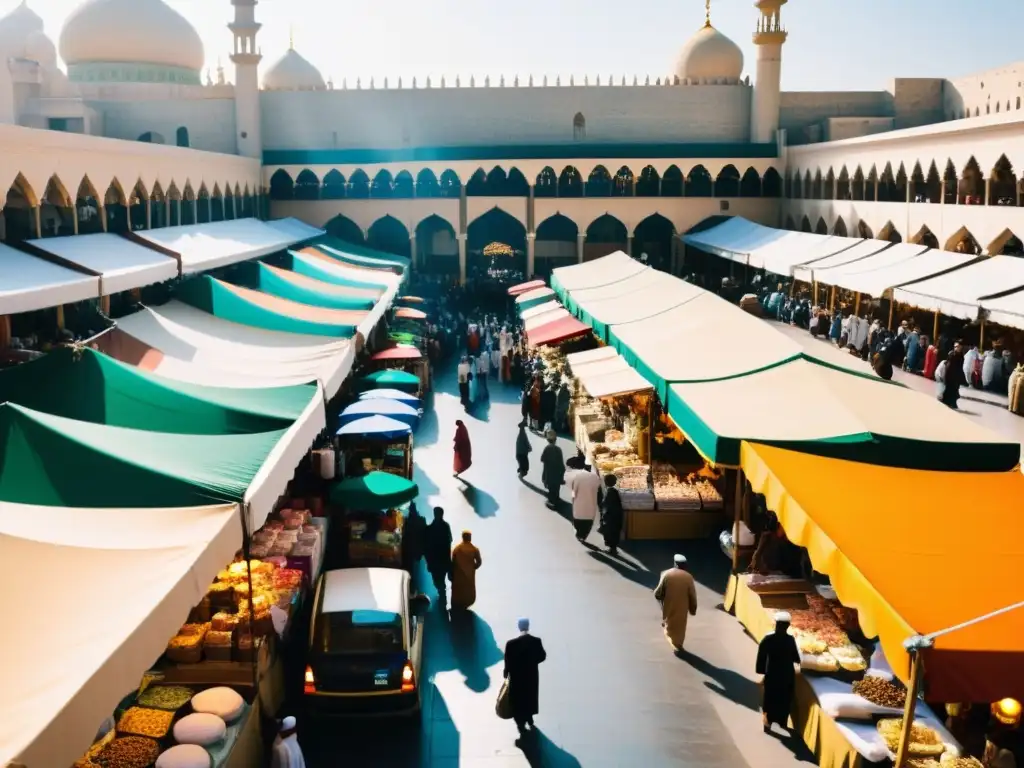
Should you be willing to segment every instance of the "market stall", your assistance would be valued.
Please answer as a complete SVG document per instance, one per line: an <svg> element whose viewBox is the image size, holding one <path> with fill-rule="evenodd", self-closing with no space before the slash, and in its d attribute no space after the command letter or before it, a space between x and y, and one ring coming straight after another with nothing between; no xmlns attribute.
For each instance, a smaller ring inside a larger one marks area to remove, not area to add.
<svg viewBox="0 0 1024 768"><path fill-rule="evenodd" d="M387 472L374 471L364 475L348 478L335 484L331 491L331 504L343 510L342 517L334 526L339 535L334 538L332 549L335 553L345 552L348 565L400 567L401 561L401 537L404 518L403 508L419 494L418 486L410 480Z"/></svg>
<svg viewBox="0 0 1024 768"><path fill-rule="evenodd" d="M389 399L404 403L417 410L422 410L423 406L421 399L415 395L396 389L390 389L385 388L366 390L359 394L359 400Z"/></svg>
<svg viewBox="0 0 1024 768"><path fill-rule="evenodd" d="M535 327L526 331L526 338L529 345L534 347L542 345L558 344L578 337L589 336L591 331L590 327L570 316L565 316Z"/></svg>
<svg viewBox="0 0 1024 768"><path fill-rule="evenodd" d="M346 468L346 475L354 474L356 467L365 472L376 471L388 472L411 480L413 475L413 444L412 429L407 423L382 415L372 415L348 421L335 432L339 463Z"/></svg>
<svg viewBox="0 0 1024 768"><path fill-rule="evenodd" d="M533 280L511 286L506 290L509 296L515 297L532 290L545 287L544 280Z"/></svg>
<svg viewBox="0 0 1024 768"><path fill-rule="evenodd" d="M552 289L545 287L539 287L523 293L517 296L515 301L517 312L520 313L536 305L550 301L554 298L555 293Z"/></svg>
<svg viewBox="0 0 1024 768"><path fill-rule="evenodd" d="M339 427L343 427L352 422L371 416L383 416L402 423L412 431L418 426L421 415L420 410L405 402L390 398L370 398L358 400L345 407L340 414L338 422Z"/></svg>
<svg viewBox="0 0 1024 768"><path fill-rule="evenodd" d="M930 717L916 695L923 690L930 702L988 702L1024 698L1024 619L1016 576L1022 548L1017 511L1024 500L1024 479L1019 472L973 473L966 482L963 474L901 469L825 458L743 442L741 462L754 492L762 494L792 545L804 548L814 570L828 577L841 605L857 609L857 628L864 638L876 638L895 676L911 692L904 701L904 722ZM1001 500L963 526L962 511L971 508L978 498ZM917 729L895 735L911 748L935 737ZM801 710L805 741L820 739L820 728ZM943 599L921 599L922 584L942 584ZM942 751L951 752L957 746L939 731ZM890 755L900 751L891 733L886 740ZM958 563L955 578L946 578L950 562ZM875 488L886 488L884 496L873 493Z"/></svg>
<svg viewBox="0 0 1024 768"><path fill-rule="evenodd" d="M429 390L431 374L429 361L419 348L411 344L396 343L374 353L370 359L372 363L398 370L404 370L417 376L425 390Z"/></svg>
<svg viewBox="0 0 1024 768"><path fill-rule="evenodd" d="M410 393L422 394L420 378L408 372L391 369L383 369L369 374L362 379L361 383L364 389L397 389Z"/></svg>

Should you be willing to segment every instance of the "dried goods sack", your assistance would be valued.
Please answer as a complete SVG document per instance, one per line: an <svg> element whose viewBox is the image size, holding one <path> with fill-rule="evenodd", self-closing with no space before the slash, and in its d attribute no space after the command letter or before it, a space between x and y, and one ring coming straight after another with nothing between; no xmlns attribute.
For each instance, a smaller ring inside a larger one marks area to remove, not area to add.
<svg viewBox="0 0 1024 768"><path fill-rule="evenodd" d="M222 740L225 736L227 728L224 720L216 715L204 713L189 714L176 723L173 728L173 734L176 741L180 744L188 745L209 746Z"/></svg>
<svg viewBox="0 0 1024 768"><path fill-rule="evenodd" d="M184 744L172 747L160 755L156 762L155 768L212 768L212 758L203 747L190 744Z"/></svg>
<svg viewBox="0 0 1024 768"><path fill-rule="evenodd" d="M245 704L244 699L235 691L226 687L215 687L199 693L194 696L191 703L193 710L197 713L203 713L216 715L228 723L233 722L242 714Z"/></svg>

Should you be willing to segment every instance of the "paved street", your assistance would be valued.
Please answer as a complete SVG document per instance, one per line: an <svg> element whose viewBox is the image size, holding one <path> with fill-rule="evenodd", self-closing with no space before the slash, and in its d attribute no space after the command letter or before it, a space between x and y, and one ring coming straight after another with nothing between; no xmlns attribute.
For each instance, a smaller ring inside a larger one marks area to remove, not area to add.
<svg viewBox="0 0 1024 768"><path fill-rule="evenodd" d="M458 401L452 370L438 376L433 401L416 436L416 465L423 512L442 504L456 537L464 527L472 530L484 562L478 576L478 600L468 620L452 623L434 607L427 618L423 729L387 724L359 724L302 735L314 768L362 766L378 768L516 768L523 766L606 768L780 768L798 763L789 744L761 732L753 667L755 647L734 619L717 609L729 564L712 542L643 546L627 543L618 562L601 552L596 532L587 548L575 542L569 521L545 507L539 489L541 439L535 435L531 472L524 484L517 481L513 452L520 407L514 390L492 386L492 402L478 407L468 419ZM515 635L518 616L529 616L549 655L541 670L541 697L535 742L518 745L515 725L495 718L494 703L501 678L504 642ZM686 645L695 655L676 659L661 633L658 607L651 593L659 570L669 565L676 548L690 556L699 583L699 613L691 622ZM462 483L452 478L452 438L455 418L465 419L473 441L474 463ZM562 441L567 458L575 450L569 441Z"/></svg>

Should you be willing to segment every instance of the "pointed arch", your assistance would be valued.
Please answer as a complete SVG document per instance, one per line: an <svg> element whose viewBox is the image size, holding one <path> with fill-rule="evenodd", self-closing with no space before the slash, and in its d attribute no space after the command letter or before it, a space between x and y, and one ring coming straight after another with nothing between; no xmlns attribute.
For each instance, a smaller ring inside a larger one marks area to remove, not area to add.
<svg viewBox="0 0 1024 768"><path fill-rule="evenodd" d="M804 199L804 192L803 179L798 170L793 176L792 183L792 199Z"/></svg>
<svg viewBox="0 0 1024 768"><path fill-rule="evenodd" d="M847 167L843 165L836 180L836 198L839 200L851 200L851 185L850 176Z"/></svg>
<svg viewBox="0 0 1024 768"><path fill-rule="evenodd" d="M415 183L411 174L408 170L403 170L394 177L393 196L396 199L412 199L415 195Z"/></svg>
<svg viewBox="0 0 1024 768"><path fill-rule="evenodd" d="M74 235L75 206L62 182L55 173L48 181L40 201L40 220L41 232L44 237Z"/></svg>
<svg viewBox="0 0 1024 768"><path fill-rule="evenodd" d="M981 247L971 232L965 227L961 227L945 243L944 250L959 253L971 255L981 255Z"/></svg>
<svg viewBox="0 0 1024 768"><path fill-rule="evenodd" d="M1017 185L1018 181L1012 165L1004 153L997 160L990 174L989 180L988 205L1013 206L1018 205Z"/></svg>
<svg viewBox="0 0 1024 768"><path fill-rule="evenodd" d="M807 233L812 233L812 228L811 223L807 215L804 215L801 220L800 227L800 231Z"/></svg>
<svg viewBox="0 0 1024 768"><path fill-rule="evenodd" d="M717 197L740 197L741 176L737 168L731 164L727 164L720 171L714 182L714 195Z"/></svg>
<svg viewBox="0 0 1024 768"><path fill-rule="evenodd" d="M677 165L673 164L667 168L661 179L661 197L681 197L684 193L684 178L681 170Z"/></svg>
<svg viewBox="0 0 1024 768"><path fill-rule="evenodd" d="M500 166L496 166L486 173L484 194L488 196L506 196L506 189L508 182L508 175L504 169Z"/></svg>
<svg viewBox="0 0 1024 768"><path fill-rule="evenodd" d="M646 255L648 265L661 269L667 269L670 265L672 253L672 243L676 234L674 225L668 218L658 213L654 213L644 219L635 227L633 234L631 257L638 258Z"/></svg>
<svg viewBox="0 0 1024 768"><path fill-rule="evenodd" d="M455 229L449 221L436 214L431 214L417 224L415 232L417 246L417 270L437 274L446 274L457 275L459 271L458 246ZM429 172L435 184L439 184L431 171ZM422 171L418 176L422 176Z"/></svg>
<svg viewBox="0 0 1024 768"><path fill-rule="evenodd" d="M582 197L584 193L584 187L582 178L578 169L574 166L569 166L565 167L559 175L557 188L559 197Z"/></svg>
<svg viewBox="0 0 1024 768"><path fill-rule="evenodd" d="M19 173L8 189L2 210L4 225L4 239L9 242L14 242L32 239L37 236L35 216L32 211L38 204L37 196L23 175Z"/></svg>
<svg viewBox="0 0 1024 768"><path fill-rule="evenodd" d="M639 197L656 197L660 195L661 179L660 175L656 169L651 165L647 165L641 171L636 181L635 194Z"/></svg>
<svg viewBox="0 0 1024 768"><path fill-rule="evenodd" d="M823 194L823 199L831 200L836 198L836 179L834 171L830 166L827 174L824 179L822 192Z"/></svg>
<svg viewBox="0 0 1024 768"><path fill-rule="evenodd" d="M859 237L867 239L873 239L874 235L872 230L863 219L858 221L858 226L857 228Z"/></svg>
<svg viewBox="0 0 1024 768"><path fill-rule="evenodd" d="M610 197L612 192L612 178L609 172L605 166L599 164L593 168L586 182L585 193L587 197Z"/></svg>
<svg viewBox="0 0 1024 768"><path fill-rule="evenodd" d="M581 112L577 112L574 117L573 122L573 141L582 141L586 139L586 121L584 116Z"/></svg>
<svg viewBox="0 0 1024 768"><path fill-rule="evenodd" d="M748 167L739 182L738 196L743 197L760 197L762 193L762 180L760 174L752 167ZM719 188L716 183L716 190Z"/></svg>
<svg viewBox="0 0 1024 768"><path fill-rule="evenodd" d="M865 177L862 169L859 165L855 170L851 183L851 199L855 201L865 201Z"/></svg>
<svg viewBox="0 0 1024 768"><path fill-rule="evenodd" d="M425 168L417 173L415 190L417 197L428 198L437 198L441 196L441 189L438 179L432 170Z"/></svg>
<svg viewBox="0 0 1024 768"><path fill-rule="evenodd" d="M901 161L895 176L893 191L893 198L891 202L908 202L908 176L904 165Z"/></svg>
<svg viewBox="0 0 1024 768"><path fill-rule="evenodd" d="M848 231L844 220L840 215L837 219L833 227L832 234L838 237L848 237Z"/></svg>
<svg viewBox="0 0 1024 768"><path fill-rule="evenodd" d="M883 240L893 243L899 243L903 242L902 236L894 226L892 222L888 221L878 233L876 239Z"/></svg>
<svg viewBox="0 0 1024 768"><path fill-rule="evenodd" d="M456 199L460 197L462 192L462 183L460 177L452 169L446 169L439 178L439 183L441 190L441 197L449 199Z"/></svg>
<svg viewBox="0 0 1024 768"><path fill-rule="evenodd" d="M365 171L361 168L353 171L349 178L348 197L355 199L369 199L371 192L371 186L369 177Z"/></svg>
<svg viewBox="0 0 1024 768"><path fill-rule="evenodd" d="M472 272L489 269L492 265L494 259L484 252L487 246L497 242L512 249L512 256L507 262L508 266L525 272L526 248L526 228L518 219L500 208L493 207L470 223L467 228L467 245L468 257L467 264Z"/></svg>
<svg viewBox="0 0 1024 768"><path fill-rule="evenodd" d="M147 210L149 198L149 194L142 180L140 178L133 188L129 197L128 206L128 217L131 231L138 231L147 229L148 224L147 219Z"/></svg>
<svg viewBox="0 0 1024 768"><path fill-rule="evenodd" d="M209 207L210 221L215 222L225 221L226 216L225 202L223 192L219 185L215 183L214 188L209 201Z"/></svg>
<svg viewBox="0 0 1024 768"><path fill-rule="evenodd" d="M325 229L328 235L343 241L359 245L365 244L365 235L361 227L352 220L341 214L337 214L325 224Z"/></svg>
<svg viewBox="0 0 1024 768"><path fill-rule="evenodd" d="M983 204L985 196L985 178L975 158L971 156L967 162L961 174L958 189L959 204L975 205Z"/></svg>
<svg viewBox="0 0 1024 768"><path fill-rule="evenodd" d="M150 194L149 202L150 212L150 226L154 229L162 228L168 226L167 215L167 203L168 197L159 181L156 181Z"/></svg>
<svg viewBox="0 0 1024 768"><path fill-rule="evenodd" d="M823 217L819 217L819 218L815 226L815 233L819 235L828 235L828 226Z"/></svg>
<svg viewBox="0 0 1024 768"><path fill-rule="evenodd" d="M53 174L48 181L42 197L40 201L41 205L51 205L58 208L69 208L73 207L73 202L65 186L57 174Z"/></svg>
<svg viewBox="0 0 1024 768"><path fill-rule="evenodd" d="M922 225L919 231L911 238L910 243L921 245L931 248L936 249L940 247L939 242L937 238L927 225Z"/></svg>
<svg viewBox="0 0 1024 768"><path fill-rule="evenodd" d="M769 167L765 172L762 178L761 185L761 196L767 198L781 198L783 194L783 183L782 178L777 170L773 167Z"/></svg>
<svg viewBox="0 0 1024 768"><path fill-rule="evenodd" d="M394 195L394 180L392 174L386 169L381 169L374 177L370 187L370 197L376 199L391 199Z"/></svg>
<svg viewBox="0 0 1024 768"><path fill-rule="evenodd" d="M486 196L488 193L488 186L487 182L488 176L487 172L482 168L478 168L471 176L466 185L466 192L467 196Z"/></svg>
<svg viewBox="0 0 1024 768"><path fill-rule="evenodd" d="M785 228L790 231L796 231L797 227L796 222L791 214L787 215L785 223Z"/></svg>
<svg viewBox="0 0 1024 768"><path fill-rule="evenodd" d="M409 229L396 218L390 215L386 215L376 220L368 230L366 243L368 247L383 252L408 257L411 253L411 241Z"/></svg>
<svg viewBox="0 0 1024 768"><path fill-rule="evenodd" d="M878 192L877 199L881 202L897 202L896 182L891 163L887 162L878 180Z"/></svg>
<svg viewBox="0 0 1024 768"><path fill-rule="evenodd" d="M522 172L516 167L512 167L508 172L505 192L505 196L514 197L529 197L529 184Z"/></svg>
<svg viewBox="0 0 1024 768"><path fill-rule="evenodd" d="M195 207L196 213L196 223L201 224L205 224L210 222L212 218L211 197L208 188L204 182L199 188Z"/></svg>
<svg viewBox="0 0 1024 768"><path fill-rule="evenodd" d="M715 193L714 186L714 182L708 170L701 163L691 168L685 179L684 191L685 197L713 197Z"/></svg>
<svg viewBox="0 0 1024 768"><path fill-rule="evenodd" d="M621 246L624 250L628 239L628 229L618 218L606 212L598 217L587 226L586 235L587 243L615 244Z"/></svg>
<svg viewBox="0 0 1024 768"><path fill-rule="evenodd" d="M810 199L816 200L820 200L824 198L824 188L822 175L820 169L816 169L811 185L811 190Z"/></svg>
<svg viewBox="0 0 1024 768"><path fill-rule="evenodd" d="M293 190L293 198L296 200L311 201L320 199L321 194L321 185L319 177L311 170L307 168L299 172L295 179Z"/></svg>
<svg viewBox="0 0 1024 768"><path fill-rule="evenodd" d="M536 274L546 274L550 268L568 264L576 263L578 256L578 237L580 230L575 221L560 213L556 213L539 224L536 229L535 255L540 265L540 269L535 269Z"/></svg>
<svg viewBox="0 0 1024 768"><path fill-rule="evenodd" d="M330 200L339 200L346 198L346 181L344 176L336 169L332 169L325 174L321 189L321 199Z"/></svg>
<svg viewBox="0 0 1024 768"><path fill-rule="evenodd" d="M944 204L957 204L959 195L959 176L951 159L947 159L943 174Z"/></svg>
<svg viewBox="0 0 1024 768"><path fill-rule="evenodd" d="M872 165L867 174L865 181L865 201L873 201L882 200L879 191L879 177L876 166Z"/></svg>
<svg viewBox="0 0 1024 768"><path fill-rule="evenodd" d="M294 183L292 177L283 169L279 169L271 175L270 184L270 196L271 200L289 200L294 199Z"/></svg>
<svg viewBox="0 0 1024 768"><path fill-rule="evenodd" d="M558 175L551 166L547 166L540 171L535 181L535 187L534 191L535 197L550 198L558 196Z"/></svg>
<svg viewBox="0 0 1024 768"><path fill-rule="evenodd" d="M927 174L924 178L923 186L918 187L914 194L921 195L923 200L933 204L939 204L942 200L942 180L936 163L932 160Z"/></svg>
<svg viewBox="0 0 1024 768"><path fill-rule="evenodd" d="M989 255L1007 255L1018 256L1022 255L1021 241L1017 237L1013 231L1008 228L1002 231L985 249Z"/></svg>
<svg viewBox="0 0 1024 768"><path fill-rule="evenodd" d="M635 178L631 169L626 166L623 166L618 169L613 180L612 195L616 197L634 197Z"/></svg>

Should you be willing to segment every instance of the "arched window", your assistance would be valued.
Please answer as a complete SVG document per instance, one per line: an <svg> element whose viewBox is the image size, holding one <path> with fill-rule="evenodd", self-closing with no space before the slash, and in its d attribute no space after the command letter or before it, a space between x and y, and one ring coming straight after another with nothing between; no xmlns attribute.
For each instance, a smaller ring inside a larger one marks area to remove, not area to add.
<svg viewBox="0 0 1024 768"><path fill-rule="evenodd" d="M584 116L581 112L577 112L573 120L573 137L574 141L581 141L586 139L586 121Z"/></svg>
<svg viewBox="0 0 1024 768"><path fill-rule="evenodd" d="M190 147L190 140L188 128L183 126L177 129L176 134L176 145L179 147Z"/></svg>

